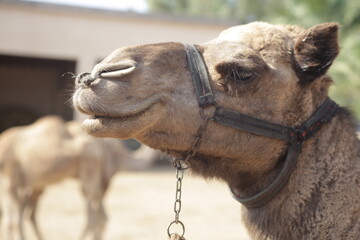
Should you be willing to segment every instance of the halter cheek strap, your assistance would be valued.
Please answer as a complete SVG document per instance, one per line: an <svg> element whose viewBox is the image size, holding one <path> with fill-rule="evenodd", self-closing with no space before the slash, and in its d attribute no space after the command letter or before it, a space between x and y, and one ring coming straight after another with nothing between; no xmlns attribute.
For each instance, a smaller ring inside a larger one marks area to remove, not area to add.
<svg viewBox="0 0 360 240"><path fill-rule="evenodd" d="M208 106L215 105L215 99L210 86L208 73L207 72L207 68L204 61L202 57L196 48L193 45L185 44L187 60L189 68L192 78L198 103L200 108L204 108Z"/></svg>
<svg viewBox="0 0 360 240"><path fill-rule="evenodd" d="M250 208L255 208L263 206L275 197L287 183L295 167L297 158L301 151L302 144L317 132L323 125L331 120L338 110L339 106L328 97L323 103L305 123L298 127L294 127L286 126L270 122L237 112L233 110L217 106L213 116L210 119L217 123L257 135L289 142L289 146L286 154L284 166L273 182L264 189L255 195L243 198L236 196L232 190L234 198L241 203ZM209 78L204 60L196 48L192 45L184 44L186 51L187 59L199 106L202 109L212 105L215 106L215 99L210 86Z"/></svg>

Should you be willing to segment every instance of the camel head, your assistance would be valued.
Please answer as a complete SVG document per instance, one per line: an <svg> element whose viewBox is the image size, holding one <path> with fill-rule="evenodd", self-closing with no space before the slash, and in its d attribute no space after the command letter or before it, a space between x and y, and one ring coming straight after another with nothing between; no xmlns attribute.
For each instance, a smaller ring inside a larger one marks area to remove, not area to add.
<svg viewBox="0 0 360 240"><path fill-rule="evenodd" d="M332 80L324 75L339 52L337 39L338 25L334 23L325 23L306 29L295 26L275 25L259 22L228 28L215 39L205 43L195 45L205 62L210 80L210 85L215 97L216 105L271 122L289 126L301 125L327 97L327 90ZM204 121L201 116L183 44L171 42L127 47L117 49L91 71L77 76L77 88L72 99L76 110L91 116L82 123L84 128L88 133L98 137L134 138L154 148L169 152L174 155L184 155L193 143L197 131ZM240 170L245 175L267 172L274 167L286 149L287 143L235 129L210 121L204 133L197 153L191 164L194 171L206 176L222 178L229 182L237 180ZM210 116L214 111L214 107L207 107L203 112Z"/></svg>

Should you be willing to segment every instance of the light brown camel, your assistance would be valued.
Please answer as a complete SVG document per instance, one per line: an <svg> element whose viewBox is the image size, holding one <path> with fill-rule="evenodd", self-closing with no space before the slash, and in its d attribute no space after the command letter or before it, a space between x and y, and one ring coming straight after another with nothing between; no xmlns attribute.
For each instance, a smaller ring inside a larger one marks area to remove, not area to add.
<svg viewBox="0 0 360 240"><path fill-rule="evenodd" d="M54 116L49 116L40 119L33 124L28 126L10 128L0 136L0 171L2 175L1 182L2 217L1 240L22 240L26 237L23 231L23 220L30 216L31 223L38 238L43 239L36 222L36 210L39 197L46 187L65 178L71 177L78 178L81 184L81 188L87 204L87 224L80 239L100 240L106 223L106 215L103 203L103 199L111 179L118 170L127 169L138 169L148 167L156 157L156 152L145 145L132 153L123 144L119 139L97 139L83 132L79 123L75 122L64 122L61 118Z"/></svg>
<svg viewBox="0 0 360 240"><path fill-rule="evenodd" d="M297 26L276 25L260 22L255 22L225 30L215 39L205 43L195 45L196 51L179 43L164 43L120 48L95 67L90 74L84 73L76 78L77 89L72 98L75 109L92 116L83 122L83 127L91 134L98 137L134 138L154 148L168 152L176 157L185 158L196 136L202 139L193 158L188 159L192 172L207 178L221 179L229 185L236 199L243 203L242 217L253 239L290 240L360 239L360 145L355 132L355 125L351 116L345 109L339 107L328 98L328 89L332 82L326 72L338 54L338 25L334 23L323 23L306 30ZM213 96L210 92L204 80L200 84L196 76L205 80L208 73ZM201 62L202 57L206 67L198 65L193 69L193 61ZM197 131L209 121L201 138Z"/></svg>

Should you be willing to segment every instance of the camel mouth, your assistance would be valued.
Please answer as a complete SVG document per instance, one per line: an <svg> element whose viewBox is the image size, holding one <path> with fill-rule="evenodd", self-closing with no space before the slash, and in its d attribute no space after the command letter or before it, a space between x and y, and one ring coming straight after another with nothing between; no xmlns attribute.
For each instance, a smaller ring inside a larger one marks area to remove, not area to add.
<svg viewBox="0 0 360 240"><path fill-rule="evenodd" d="M152 118L153 119L157 118L157 101L156 103L151 104L144 108L142 108L138 111L132 111L131 113L111 115L104 115L104 113L93 113L86 119L82 123L82 127L87 133L96 137L113 137L117 138L126 139L133 137L136 131L132 130L140 127L144 128L152 123L144 119Z"/></svg>
<svg viewBox="0 0 360 240"><path fill-rule="evenodd" d="M139 117L149 110L152 106L152 105L143 110L130 114L123 115L119 116L115 116L97 115L91 115L89 119L98 120L127 120L134 119Z"/></svg>
<svg viewBox="0 0 360 240"><path fill-rule="evenodd" d="M158 102L155 102L140 110L131 113L127 113L122 115L108 115L101 113L94 113L96 112L86 114L90 115L89 118L84 121L84 125L90 124L94 124L94 122L98 122L103 124L110 124L113 122L122 122L134 120L140 118L154 107Z"/></svg>

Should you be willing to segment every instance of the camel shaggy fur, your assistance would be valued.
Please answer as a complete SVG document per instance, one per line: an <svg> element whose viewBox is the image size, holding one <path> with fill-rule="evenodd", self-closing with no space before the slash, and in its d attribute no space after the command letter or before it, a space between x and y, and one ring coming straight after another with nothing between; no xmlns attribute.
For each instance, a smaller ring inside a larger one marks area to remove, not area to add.
<svg viewBox="0 0 360 240"><path fill-rule="evenodd" d="M43 117L30 126L10 128L0 136L0 155L2 198L2 217L1 240L24 240L23 223L25 217L30 217L31 223L39 240L43 239L36 222L36 210L39 197L47 186L69 177L78 178L81 184L81 189L86 201L87 217L87 224L80 239L100 240L106 223L106 215L103 203L103 199L111 179L118 170L129 169L139 169L149 166L156 157L156 151L144 146L132 153L118 139L97 139L83 132L79 123L75 122L64 122L61 118L54 116Z"/></svg>
<svg viewBox="0 0 360 240"><path fill-rule="evenodd" d="M195 45L205 62L217 105L270 122L292 127L301 126L328 97L328 89L333 81L325 74L339 52L338 39L338 25L334 23L323 23L307 29L296 26L276 25L260 22L255 22L226 29L215 40ZM80 74L76 80L77 86L73 99L75 109L91 116L83 122L83 127L91 134L98 137L135 138L151 147L165 151L176 157L185 157L193 142L198 128L203 124L183 44L172 42L126 47L116 50L89 73ZM339 108L334 117L309 139L304 142L295 167L287 183L273 199L256 208L243 206L243 218L251 236L255 239L280 240L291 240L360 239L360 145L355 132L355 124L350 114L344 108ZM216 178L226 182L237 197L253 196L273 182L284 164L284 156L288 148L287 142L258 135L209 121L196 154L190 161L191 171L206 178ZM210 117L213 113L213 106L203 110Z"/></svg>

